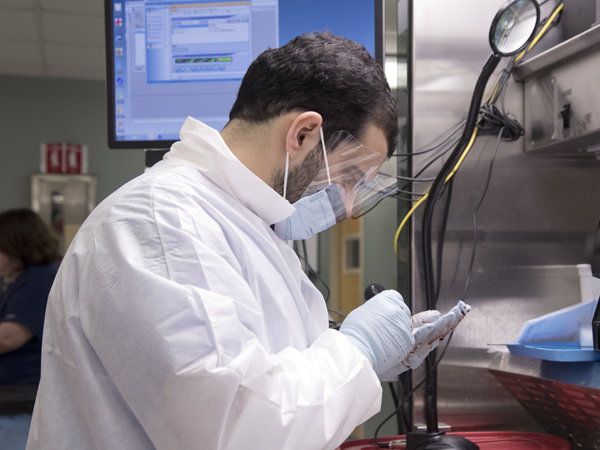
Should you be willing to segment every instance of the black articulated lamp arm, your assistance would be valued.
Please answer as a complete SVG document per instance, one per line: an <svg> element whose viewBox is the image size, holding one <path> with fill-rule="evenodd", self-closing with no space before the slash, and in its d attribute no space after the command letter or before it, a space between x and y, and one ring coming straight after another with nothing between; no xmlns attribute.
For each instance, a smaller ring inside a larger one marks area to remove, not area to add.
<svg viewBox="0 0 600 450"><path fill-rule="evenodd" d="M447 160L438 174L430 189L423 217L422 228L422 241L423 261L427 306L428 309L435 309L435 285L433 273L432 246L432 227L433 215L436 201L444 185L446 179L460 158L470 140L476 125L482 100L487 83L497 66L501 58L499 55L491 54L486 63L478 79L471 102L464 131L462 136L455 149Z"/></svg>
<svg viewBox="0 0 600 450"><path fill-rule="evenodd" d="M493 53L488 59L477 81L471 102L464 131L456 147L436 177L430 189L422 223L422 247L427 309L431 310L436 309L435 285L433 269L432 244L432 227L435 205L447 178L454 168L465 150L473 134L478 118L480 108L487 83L502 57ZM408 446L413 447L419 440L424 439L427 435L441 439L443 434L439 431L437 409L437 388L436 369L434 368L437 352L433 351L427 360L427 377L425 411L425 415L427 423L427 431L424 436L410 436L418 439ZM464 449L469 447L470 442L466 441Z"/></svg>

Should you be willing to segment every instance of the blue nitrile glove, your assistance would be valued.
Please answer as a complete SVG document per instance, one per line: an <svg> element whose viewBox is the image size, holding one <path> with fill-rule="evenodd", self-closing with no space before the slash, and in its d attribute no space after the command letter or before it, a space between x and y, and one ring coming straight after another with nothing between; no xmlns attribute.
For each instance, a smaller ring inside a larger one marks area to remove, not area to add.
<svg viewBox="0 0 600 450"><path fill-rule="evenodd" d="M340 332L346 336L367 358L378 376L405 360L409 352L414 346L415 342L412 331L413 327L410 310L399 293L392 290L386 290L375 296L367 302L351 312L341 325Z"/></svg>

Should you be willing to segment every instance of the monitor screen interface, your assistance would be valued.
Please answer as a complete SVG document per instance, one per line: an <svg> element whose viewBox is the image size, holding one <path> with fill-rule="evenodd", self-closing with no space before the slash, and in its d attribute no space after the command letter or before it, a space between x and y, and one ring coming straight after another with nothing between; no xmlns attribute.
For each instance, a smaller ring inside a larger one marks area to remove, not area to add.
<svg viewBox="0 0 600 450"><path fill-rule="evenodd" d="M167 148L175 140L186 117L191 116L218 130L224 127L242 79L249 65L262 51L283 45L296 36L309 31L327 30L360 43L381 62L382 39L378 42L377 36L382 24L377 22L377 7L381 7L381 0L198 0L192 1L106 0L109 114L109 147L114 148Z"/></svg>

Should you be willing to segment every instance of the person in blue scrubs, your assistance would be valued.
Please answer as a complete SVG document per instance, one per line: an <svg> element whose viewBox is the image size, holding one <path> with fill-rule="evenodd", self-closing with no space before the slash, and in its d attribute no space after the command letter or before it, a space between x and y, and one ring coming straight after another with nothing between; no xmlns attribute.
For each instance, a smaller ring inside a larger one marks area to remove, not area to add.
<svg viewBox="0 0 600 450"><path fill-rule="evenodd" d="M46 306L49 293L58 269L58 239L49 228L35 212L25 209L17 209L0 213L0 275L11 281L8 287L0 296L0 386L14 385L37 386L40 380L41 354L42 336ZM19 414L0 417L0 448L4 450L25 449L32 414Z"/></svg>

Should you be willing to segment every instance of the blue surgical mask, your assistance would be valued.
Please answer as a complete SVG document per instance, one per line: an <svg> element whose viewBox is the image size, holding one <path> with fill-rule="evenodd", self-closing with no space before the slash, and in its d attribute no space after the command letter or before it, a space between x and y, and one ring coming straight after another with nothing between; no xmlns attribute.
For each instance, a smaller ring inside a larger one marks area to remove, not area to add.
<svg viewBox="0 0 600 450"><path fill-rule="evenodd" d="M340 216L339 210L345 210L344 204L337 185L332 184L323 189L303 197L293 205L296 209L294 213L286 219L275 224L274 229L275 233L283 240L303 240L308 239L317 233L325 230L336 224L336 217Z"/></svg>

